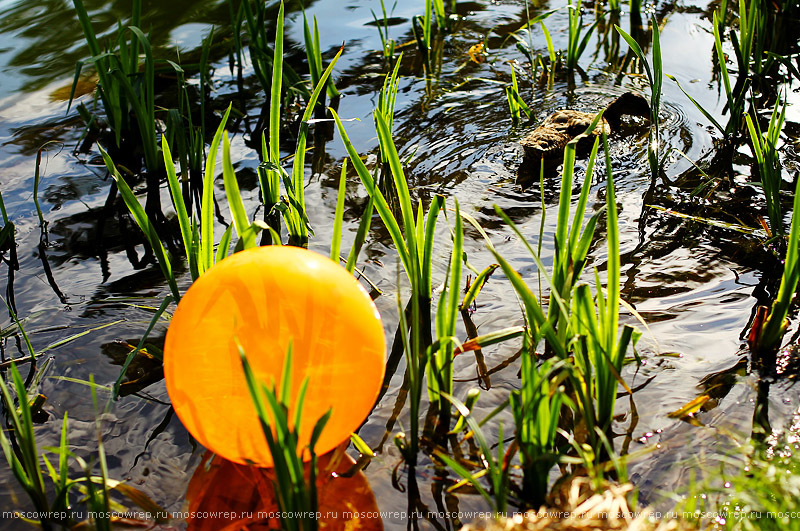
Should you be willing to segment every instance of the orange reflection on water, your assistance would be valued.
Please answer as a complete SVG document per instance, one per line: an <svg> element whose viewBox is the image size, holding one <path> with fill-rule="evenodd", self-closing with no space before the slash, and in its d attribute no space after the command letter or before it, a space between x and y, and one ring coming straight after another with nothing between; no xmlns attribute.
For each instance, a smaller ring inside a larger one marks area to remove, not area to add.
<svg viewBox="0 0 800 531"><path fill-rule="evenodd" d="M187 492L185 510L189 531L226 531L279 529L278 510L273 485L275 477L273 469L252 467L228 461L207 451L192 477ZM375 497L364 474L360 470L349 477L342 477L355 463L345 452L343 445L319 458L317 485L320 518L318 527L327 531L348 531L353 530L378 531L383 529Z"/></svg>

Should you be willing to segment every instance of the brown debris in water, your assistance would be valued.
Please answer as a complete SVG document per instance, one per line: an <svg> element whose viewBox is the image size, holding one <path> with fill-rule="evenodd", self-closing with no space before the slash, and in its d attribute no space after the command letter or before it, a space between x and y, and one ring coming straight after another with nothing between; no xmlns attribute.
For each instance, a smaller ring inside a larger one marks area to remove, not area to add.
<svg viewBox="0 0 800 531"><path fill-rule="evenodd" d="M675 520L651 520L652 512L645 509L634 513L630 510L626 496L634 488L629 484L622 485L608 484L601 492L592 492L588 478L577 478L568 485L551 495L553 507L541 507L538 512L530 511L524 515L518 514L508 518L490 519L479 520L463 527L461 531L540 531L544 530L565 531L586 531L593 530L624 531L691 531L697 528L686 522Z"/></svg>

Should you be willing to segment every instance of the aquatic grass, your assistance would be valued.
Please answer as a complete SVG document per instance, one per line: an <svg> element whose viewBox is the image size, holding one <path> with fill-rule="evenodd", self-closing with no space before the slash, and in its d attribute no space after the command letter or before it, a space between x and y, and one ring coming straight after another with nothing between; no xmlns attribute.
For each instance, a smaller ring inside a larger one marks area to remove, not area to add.
<svg viewBox="0 0 800 531"><path fill-rule="evenodd" d="M568 6L568 47L566 51L566 58L565 65L570 72L579 67L578 62L587 45L590 38L600 19L597 20L584 32L582 21L582 11L581 0L578 0L576 5L571 2Z"/></svg>
<svg viewBox="0 0 800 531"><path fill-rule="evenodd" d="M514 67L511 64L511 69L512 81L510 86L506 86L505 89L513 126L518 126L522 112L524 112L527 118L531 118L531 110L520 95Z"/></svg>
<svg viewBox="0 0 800 531"><path fill-rule="evenodd" d="M162 149L170 192L178 219L183 243L193 280L197 278L212 266L219 257L215 256L213 227L215 166L218 147L224 135L224 128L230 112L230 106L224 116L212 142L206 163L201 211L199 220L193 215L189 217L175 169L170 148L166 138L162 136ZM177 303L180 299L180 294L170 258L164 247L152 221L141 205L133 192L119 173L109 154L99 147L107 169L115 180L121 196L137 224L144 234L148 244L153 251L163 275L169 286L173 298ZM223 161L224 168L230 165L230 155L224 148L223 159L227 155L227 164ZM223 242L231 237L223 235ZM226 180L226 186L231 186L230 180Z"/></svg>
<svg viewBox="0 0 800 531"><path fill-rule="evenodd" d="M449 19L446 14L443 0L426 0L425 11L422 16L417 15L412 18L412 31L419 51L421 56L425 72L428 77L433 76L433 62L434 48L432 22L432 18L436 19L438 28L437 41L440 44L445 33L449 31ZM436 17L431 17L433 11ZM441 59L440 53L436 56Z"/></svg>
<svg viewBox="0 0 800 531"><path fill-rule="evenodd" d="M425 14L421 17L416 15L412 19L412 32L422 59L424 69L427 76L432 74L430 57L431 53L431 14L431 0L426 0Z"/></svg>
<svg viewBox="0 0 800 531"><path fill-rule="evenodd" d="M397 5L397 0L393 4L389 15L387 13L384 0L380 0L382 13L382 19L379 19L373 10L371 10L375 24L378 29L382 46L382 52L385 59L389 60L393 58L396 45L395 40L389 38L389 26L388 21L391 14L392 16Z"/></svg>
<svg viewBox="0 0 800 531"><path fill-rule="evenodd" d="M278 234L280 230L277 218L277 212L282 212L289 236L290 244L303 246L307 244L309 233L308 219L305 210L304 186L305 154L310 121L323 90L326 90L331 73L343 51L342 46L314 85L314 89L307 99L307 104L300 125L291 175L281 167L280 150L281 97L284 70L283 65L284 9L282 2L277 18L269 113L269 140L267 144L266 131L262 136L262 161L257 170L268 225ZM282 180L288 198L282 202L280 195L280 184ZM279 244L280 240L273 237L272 244Z"/></svg>
<svg viewBox="0 0 800 531"><path fill-rule="evenodd" d="M278 213L275 209L280 205L280 146L281 103L283 67L284 4L281 2L276 23L276 30L270 89L269 126L269 142L267 146L266 133L262 133L262 161L257 170L262 199L265 207L265 215L267 222L275 232L280 232L280 225ZM273 242L273 244L281 244L279 239Z"/></svg>
<svg viewBox="0 0 800 531"><path fill-rule="evenodd" d="M95 488L95 479L92 474L91 467L83 463L86 477L87 505L91 521L96 529L103 531L111 531L112 527L110 522L111 508L108 481L109 475L104 445L102 440L100 419L97 415L98 411L98 404L93 375L90 375L91 393L95 414L95 428L98 445L97 453L100 469L99 488Z"/></svg>
<svg viewBox="0 0 800 531"><path fill-rule="evenodd" d="M755 157L760 179L765 197L770 228L773 235L784 235L783 220L780 201L780 191L782 180L782 172L777 147L786 117L786 104L775 103L766 132L762 132L757 114L752 119L749 113L745 116L753 153Z"/></svg>
<svg viewBox="0 0 800 531"><path fill-rule="evenodd" d="M716 56L720 71L727 102L727 108L730 114L729 122L724 131L730 135L738 133L741 128L741 117L743 112L748 80L747 69L740 73L735 87L732 87L728 70L726 65L727 59L722 47L722 35L719 28L717 11L713 15L714 41ZM739 90L735 90L737 86Z"/></svg>
<svg viewBox="0 0 800 531"><path fill-rule="evenodd" d="M16 403L4 379L0 377L0 390L2 401L13 435L13 442L9 439L4 430L0 430L0 446L13 475L30 499L36 511L42 514L65 514L69 509L69 501L67 497L71 485L66 477L68 469L66 462L67 442L67 418L66 413L62 424L61 443L59 450L59 468L57 473L50 475L54 481L55 499L51 503L44 481L43 467L36 438L31 404L32 400L15 363L11 363L9 368L14 391L16 396ZM24 340L31 360L35 363L37 355L23 326L11 306L3 301ZM46 530L53 529L53 522L43 519L39 524ZM44 463L50 464L45 457Z"/></svg>
<svg viewBox="0 0 800 531"><path fill-rule="evenodd" d="M33 409L40 395L32 397L31 390L37 386L44 367L37 371L30 386L26 387L17 367L17 363L12 362L6 366L11 375L11 386L0 377L1 401L9 423L10 431L0 430L0 447L14 477L30 499L36 512L46 517L38 521L19 516L24 520L37 525L46 530L67 528L75 525L75 514L70 499L72 489L77 488L89 496L81 502L86 504L87 509L100 511L99 507L105 507L96 523L98 528L109 528L109 489L113 487L140 506L158 507L146 494L134 488L109 479L102 440L98 434L98 456L101 466L101 477L94 476L84 460L72 453L69 448L69 428L68 413L64 413L57 447L42 447L38 444L34 427ZM37 357L23 326L12 309L7 306L33 360ZM85 478L74 479L69 477L69 458L74 458L85 471ZM96 411L97 405L93 379L90 376L90 384ZM51 453L57 456L55 465L45 453ZM94 489L95 484L101 485L101 489ZM60 342L72 340L68 338ZM49 478L49 484L44 481Z"/></svg>
<svg viewBox="0 0 800 531"><path fill-rule="evenodd" d="M764 323L760 325L760 329L755 331L757 339L755 344L750 346L760 355L774 353L779 347L788 325L787 319L800 277L800 180L798 178L794 194L792 219L783 266L783 271L777 297L773 303Z"/></svg>
<svg viewBox="0 0 800 531"><path fill-rule="evenodd" d="M515 39L517 48L521 53L527 57L531 67L532 77L536 78L536 60L534 57L534 49L531 29L536 23L541 23L544 34L547 41L550 60L550 70L552 75L556 62L556 53L548 30L543 21L561 8L556 8L540 14L531 19L530 14L530 6L526 1L526 23L521 27L513 32L509 33L509 36ZM519 34L525 32L525 37Z"/></svg>
<svg viewBox="0 0 800 531"><path fill-rule="evenodd" d="M337 195L337 201L334 216L334 222L330 256L331 260L338 264L340 260L340 255L341 239L345 199L347 166L348 159L346 157L342 164Z"/></svg>
<svg viewBox="0 0 800 531"><path fill-rule="evenodd" d="M588 130L568 144L565 150L555 236L554 234L556 252L553 261L551 277L545 275L551 289L546 317L538 301L523 283L512 281L520 296L526 303L526 312L531 332L538 335L540 331L548 338L547 344L561 359L566 356L566 340L569 327L568 308L572 291L585 265L589 248L598 219L602 211L595 213L584 226L583 219L585 215L595 162L599 145L599 138L596 138L588 161L586 174L572 222L570 223L569 214L574 176L574 165L577 142L587 134L591 133L602 118L602 113L598 113ZM510 266L491 246L490 249L507 275L512 271ZM498 209L498 213L517 235L521 237L521 233L506 215ZM525 242L527 248L537 262L540 271L546 271L538 258L538 254ZM535 348L538 337L530 345Z"/></svg>
<svg viewBox="0 0 800 531"><path fill-rule="evenodd" d="M231 110L230 105L222 118L211 144L206 162L202 188L201 208L197 215L190 215L187 206L191 205L191 198L187 205L178 180L169 143L166 137L162 137L162 150L170 193L179 224L182 240L193 281L198 278L215 263L214 249L213 222L214 182L216 173L216 160L217 154ZM123 196L127 203L136 198L131 198L126 192Z"/></svg>
<svg viewBox="0 0 800 531"><path fill-rule="evenodd" d="M437 339L428 355L427 379L429 396L431 403L439 401L439 409L446 421L450 416L443 413L450 410L442 396L442 394L453 394L453 362L455 350L459 343L455 334L460 303L459 298L461 287L461 281L463 254L463 224L458 201L454 200L455 204L454 217L454 228L452 234L452 250L446 278L439 297L435 319Z"/></svg>
<svg viewBox="0 0 800 531"><path fill-rule="evenodd" d="M390 132L390 127L383 113L376 109L373 114L377 128L382 158L389 166L399 201L403 229L382 193L352 144L337 113L331 109L343 142L355 169L374 202L375 207L387 228L396 247L403 267L412 285L412 291L421 299L429 301L431 296L431 266L434 233L437 218L443 206L444 198L439 195L432 201L426 217L420 204L415 215L407 182L400 158ZM412 330L418 329L415 325Z"/></svg>
<svg viewBox="0 0 800 531"><path fill-rule="evenodd" d="M272 79L275 74L275 62L280 61L280 74L287 79L289 89L301 96L304 101L308 101L311 92L297 73L289 64L283 64L282 59L277 59L276 55L282 55L281 51L271 49L269 43L269 27L267 23L267 2L260 0L245 0L240 3L237 18L243 19L249 40L247 45L253 70L263 89L266 93L270 94L270 98L275 97L271 92L273 85ZM281 0L279 11L279 22L282 27L284 6L283 0ZM244 46L244 41L238 37L237 42L240 46ZM277 97L280 101L280 92ZM232 6L233 0L229 0Z"/></svg>
<svg viewBox="0 0 800 531"><path fill-rule="evenodd" d="M36 511L42 514L47 514L51 509L44 481L35 434L33 429L34 425L27 390L15 364L12 364L10 370L14 389L19 402L17 406L5 381L0 377L0 387L6 412L16 440L16 446L19 450L19 456L15 451L4 430L0 430L0 443L7 462L17 481L29 497ZM61 492L57 490L55 498L63 500L61 506L51 508L59 511L68 508L66 496L62 496ZM44 529L52 529L50 522L44 521L40 523Z"/></svg>
<svg viewBox="0 0 800 531"><path fill-rule="evenodd" d="M561 191L556 224L553 264L548 273L538 254L507 215L496 206L497 213L519 238L537 265L550 290L547 310L523 279L492 245L488 236L471 218L467 218L486 239L487 245L512 285L524 308L526 327L523 337L521 391L512 398L512 408L515 412L516 436L521 453L524 489L528 497L540 503L547 492L547 472L557 460L555 445L556 429L562 414L562 404L567 404L575 413L574 425L584 424L588 442L599 460L606 453L601 435L609 432L613 418L618 385L631 392L619 374L628 349L638 341L639 333L626 324L619 330L620 268L617 211L609 154L603 134L607 178L606 200L608 253L606 289L604 293L598 274L595 270L595 293L580 279L601 210L584 223L594 163L599 148L600 136L595 140L581 193L570 223L575 152L579 138L574 139L565 149ZM539 363L534 354L541 339L552 356L551 361ZM568 382L569 392L559 391L561 382ZM599 122L599 115L586 134Z"/></svg>
<svg viewBox="0 0 800 531"><path fill-rule="evenodd" d="M615 28L628 44L632 53L637 57L644 66L651 92L651 99L650 103L651 117L650 141L648 143L648 161L650 166L652 179L656 179L660 174L661 167L658 158L658 152L660 143L659 124L660 107L663 79L663 67L660 42L659 27L654 14L651 19L652 31L652 58L653 62L652 69L644 52L634 38L615 24Z"/></svg>
<svg viewBox="0 0 800 531"><path fill-rule="evenodd" d="M331 251L330 256L331 260L338 264L341 259L340 255L346 186L347 158L345 158L341 168L336 207L334 217L334 226L331 245ZM359 223L355 238L345 264L345 269L350 273L354 272L357 258L364 243L371 224L371 218L373 210L373 200L370 198Z"/></svg>
<svg viewBox="0 0 800 531"><path fill-rule="evenodd" d="M403 306L400 289L398 290L396 302L399 316L398 328L406 362L406 378L408 382L409 410L409 434L399 433L395 438L395 442L405 462L412 467L416 465L420 439L419 434L420 405L421 401L424 375L427 362L427 350L423 350L419 338L418 324L421 320L420 307L418 294L415 290L416 286L412 283L410 321L415 324L410 328ZM400 286L400 273L398 268L397 282Z"/></svg>
<svg viewBox="0 0 800 531"><path fill-rule="evenodd" d="M434 455L448 466L464 480L470 483L487 502L496 516L504 515L508 509L508 504L511 493L511 481L510 477L511 463L515 450L513 445L506 449L504 448L503 427L499 425L497 449L493 451L477 420L473 417L470 408L454 396L447 394L442 395L453 405L460 415L459 422L463 421L470 429L481 453L482 461L485 467L485 474L488 478L491 486L491 492L487 491L479 480L478 475L471 473L467 467L456 459L438 449L434 451Z"/></svg>
<svg viewBox="0 0 800 531"><path fill-rule="evenodd" d="M419 405L421 398L421 384L426 365L425 355L432 342L430 327L431 275L434 237L437 219L444 206L444 197L436 196L430 205L426 216L420 203L415 213L403 167L391 133L390 117L393 104L387 104L373 112L379 140L381 159L390 171L399 205L400 220L398 220L376 182L376 176L371 175L349 138L341 120L335 110L330 109L343 142L353 165L391 237L411 287L410 308L411 321L410 326L405 326L405 312L401 311L401 322L400 333L407 359L407 377L410 383L411 431L410 446L398 439L407 463L413 466L416 462L418 439ZM393 102L393 97L386 96L382 101ZM396 82L390 91L396 91Z"/></svg>
<svg viewBox="0 0 800 531"><path fill-rule="evenodd" d="M135 221L144 234L149 245L155 254L159 266L176 301L180 301L180 294L169 256L168 256L154 225L128 185L120 174L110 156L103 148L99 147L102 156L107 169L114 179L120 193Z"/></svg>
<svg viewBox="0 0 800 531"><path fill-rule="evenodd" d="M131 25L118 28L115 48L104 51L101 48L82 0L73 1L91 56L87 61L93 63L98 76L98 95L102 103L111 129L114 135L117 154L128 156L135 151L135 145L124 145L130 140L135 124L147 171L147 211L153 213L157 212L160 206L158 179L162 169L156 137L158 129L155 113L155 61L153 57L149 39L139 27L141 20L141 0L134 0ZM84 62L80 61L77 65L68 107L69 111ZM179 75L183 70L171 60L166 64Z"/></svg>
<svg viewBox="0 0 800 531"><path fill-rule="evenodd" d="M313 16L313 34L310 27L304 10L303 9L304 33L305 47L311 82L311 87L316 87L320 82L324 71L317 18ZM324 82L325 90L328 97L333 98L338 97L339 93L334 84L332 79L329 75ZM321 110L324 110L324 96L319 98L319 103Z"/></svg>
<svg viewBox="0 0 800 531"><path fill-rule="evenodd" d="M288 200L283 211L284 218L290 238L290 244L299 245L306 245L308 240L309 226L305 208L305 158L307 139L309 132L309 125L318 99L325 88L332 72L344 49L343 45L323 73L308 100L306 108L301 120L295 151L291 176L287 175L283 169L279 166ZM277 147L273 148L272 139L272 131L270 131L270 156L278 151ZM273 164L277 163L273 160L269 161ZM273 108L271 108L271 122Z"/></svg>
<svg viewBox="0 0 800 531"><path fill-rule="evenodd" d="M672 79L678 87L704 116L720 131L726 141L734 141L738 136L742 127L741 117L744 113L745 100L750 81L747 74L747 67L740 67L738 78L735 86L731 85L730 77L727 65L727 57L722 48L722 38L724 27L724 16L725 12L722 7L713 13L714 43L716 62L719 67L726 101L725 109L729 112L729 120L723 127L710 111L705 108L685 90L674 76L667 74L668 78ZM738 57L742 52L738 44L734 46ZM752 34L746 41L752 42ZM734 35L732 31L732 38L738 43Z"/></svg>
<svg viewBox="0 0 800 531"><path fill-rule="evenodd" d="M520 464L522 471L522 498L530 508L538 508L544 501L549 489L549 472L559 459L560 453L556 445L557 431L562 415L562 406L570 403L563 384L568 374L565 361L553 358L546 360L540 364L534 356L524 352L521 358L520 378L521 384L520 389L512 392L510 396L510 402L515 424L515 441L519 449Z"/></svg>
<svg viewBox="0 0 800 531"><path fill-rule="evenodd" d="M399 84L399 70L401 62L403 58L402 52L398 58L392 71L385 76L378 100L377 111L382 114L390 132L392 134L396 101Z"/></svg>
<svg viewBox="0 0 800 531"><path fill-rule="evenodd" d="M205 100L210 90L211 81L208 73L210 49L215 32L213 26L207 36L203 39L199 65L199 104L200 122L198 126L193 122L189 92L182 70L178 71L178 92L179 105L177 109L168 109L165 135L171 145L175 145L175 157L179 161L181 169L181 185L187 210L190 214L194 210L193 204L196 200L197 210L201 210L203 176L202 171L205 157L206 109ZM171 164L165 160L165 168L169 171Z"/></svg>
<svg viewBox="0 0 800 531"><path fill-rule="evenodd" d="M444 0L432 0L433 10L434 11L437 24L437 26L440 32L445 32L450 30L449 18L446 12L445 7Z"/></svg>
<svg viewBox="0 0 800 531"><path fill-rule="evenodd" d="M622 366L629 347L634 347L641 334L631 326L626 324L619 331L620 287L620 266L618 218L610 157L604 136L607 180L606 190L607 234L608 259L607 266L607 278L605 292L601 287L599 276L595 269L595 292L594 297L586 283L577 286L573 303L573 330L579 338L574 345L574 357L580 380L578 395L584 420L590 430L589 437L594 438L595 427L605 434L609 432L613 420L618 386L622 386L631 393L621 376ZM601 451L595 440L594 448Z"/></svg>
<svg viewBox="0 0 800 531"><path fill-rule="evenodd" d="M271 388L257 380L242 347L237 341L238 348L247 385L272 457L275 475L274 490L280 515L281 529L289 531L314 531L319 527L315 517L318 511L318 499L316 487L317 469L317 457L314 448L333 410L328 411L315 422L307 447L300 447L298 428L301 423L304 401L308 383L307 376L303 381L296 397L291 397L292 361L292 348L290 344L286 356L279 388L273 381ZM306 450L310 456L307 479L303 459Z"/></svg>
<svg viewBox="0 0 800 531"><path fill-rule="evenodd" d="M125 95L113 73L112 54L103 51L97 38L90 19L82 0L72 0L91 55L90 62L94 63L98 77L98 94L103 103L111 129L114 133L117 145L120 145L123 132L127 132L129 128ZM135 40L130 43L130 50L128 50L128 43L122 40L122 29L119 33L121 47L119 55L125 55L128 59L122 66L127 73L135 74L138 70L139 53L138 49L139 43ZM132 7L131 22L133 27L139 27L141 18L141 0L134 0ZM83 64L78 62L76 69L68 110L71 104ZM145 119L145 115L140 118Z"/></svg>

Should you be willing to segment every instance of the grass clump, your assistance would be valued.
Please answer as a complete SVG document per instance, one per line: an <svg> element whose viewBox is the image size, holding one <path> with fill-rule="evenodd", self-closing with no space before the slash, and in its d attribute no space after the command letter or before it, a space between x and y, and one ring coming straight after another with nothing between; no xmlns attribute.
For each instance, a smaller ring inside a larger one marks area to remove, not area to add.
<svg viewBox="0 0 800 531"><path fill-rule="evenodd" d="M239 351L248 388L255 407L272 457L276 479L273 486L280 515L281 529L288 531L313 531L317 529L318 500L316 487L317 465L317 456L314 450L317 442L333 410L329 410L315 423L308 445L304 448L300 447L298 429L302 416L303 404L309 378L304 379L294 404L291 397L292 351L290 346L285 360L279 389L273 383L271 388L256 379L240 344ZM308 467L304 465L306 450L310 459Z"/></svg>

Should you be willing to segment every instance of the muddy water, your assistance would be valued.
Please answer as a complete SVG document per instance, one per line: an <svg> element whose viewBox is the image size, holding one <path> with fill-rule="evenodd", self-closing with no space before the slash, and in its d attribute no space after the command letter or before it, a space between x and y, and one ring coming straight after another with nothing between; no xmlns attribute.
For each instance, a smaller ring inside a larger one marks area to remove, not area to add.
<svg viewBox="0 0 800 531"><path fill-rule="evenodd" d="M63 413L69 411L73 451L85 457L95 453L94 413L88 386L59 377L112 384L120 372L121 341L136 344L167 289L156 266L137 268L124 242L141 241L136 228L112 210L103 211L111 184L94 150L76 152L82 133L81 119L65 102L76 60L89 54L67 4L0 2L0 88L0 185L10 218L15 224L19 271L0 268L0 284L12 286L14 300L37 349L87 329L109 324L46 354L53 361L41 385L50 419L36 429L45 444L55 444ZM755 402L768 403L772 429L790 424L800 405L786 373L758 392L743 341L754 306L775 290L776 263L753 236L670 215L652 207L674 208L696 216L753 224L744 214L759 203L757 188L748 186L747 147L735 159L736 181L756 198L735 196L729 204L690 197L691 163L676 154L668 157L664 179L652 184L646 160L646 129L634 124L613 140L612 153L620 212L623 294L650 326L639 347L643 366L627 365L624 376L637 393L618 402L617 447L638 455L629 465L630 478L642 489L641 500L657 502L662 491L681 487L697 456L724 454L731 446L731 434L749 435ZM538 184L524 191L514 183L522 151L516 143L533 125L512 126L501 82L510 82L509 60L526 61L506 35L526 21L525 2L459 2L460 23L444 40L436 77L425 82L412 45L406 46L395 121L395 138L403 158L410 157L407 173L414 196L426 202L436 193L455 199L486 228L499 252L532 284L538 282L535 263L494 212L494 204L503 208L532 242L544 221L543 260L550 262L558 182L545 183L546 213L541 209ZM103 414L103 437L111 475L142 489L167 510L180 511L188 482L202 455L171 411L163 382L155 377L135 395L124 396ZM345 40L347 49L337 68L337 83L343 94L338 114L362 121L346 123L353 144L374 163L377 141L370 117L385 70L370 9L380 10L380 2L322 0L308 4L306 13L318 16L323 50L334 50ZM229 27L226 2L172 3L167 11L159 3L145 3L143 18L160 56L173 59L176 45L189 62L211 24L216 25L214 109L238 99L235 77L228 67ZM660 24L665 71L675 76L700 103L721 115L723 104L711 60L713 41L707 5L654 5ZM571 82L558 76L550 89L521 82L535 122L560 107L596 110L627 89L647 92L641 73L618 77L608 65L620 63L621 55L606 55L603 42L595 35L580 62L586 75ZM400 458L390 438L408 424L407 409L390 422L402 382L402 363L388 391L359 433L379 454L365 470L382 511L404 511L408 508L406 471L398 469L400 489L391 480ZM309 247L327 253L339 171L345 153L338 135L319 145L308 159L306 196L309 218L316 231ZM693 161L709 160L716 150L711 126L670 80L664 83L660 149L677 148ZM385 293L377 299L390 343L396 328L397 255L377 218L358 265ZM473 319L482 333L522 323L522 315L507 283L498 273L481 293ZM485 350L487 366L498 369L477 407L480 418L504 400L517 383L516 345L508 344ZM424 458L416 476L423 505L432 511L484 509L479 496L443 494L443 479ZM233 156L251 214L257 207L258 193L252 171L259 162L244 121L233 139ZM351 243L367 196L355 175L349 175L343 249ZM666 416L711 386L716 394L696 426ZM126 2L86 2L101 31L109 32L129 9ZM389 36L403 43L411 42L410 18L423 11L424 1L398 4ZM0 471L0 506L3 512L29 503L8 470ZM52 140L43 163L39 196L48 230L43 235L32 199L36 149ZM478 385L474 357L456 358L457 395ZM288 17L289 56L302 63L302 17L294 7ZM468 231L465 246L473 265L481 269L493 261L475 231ZM265 101L249 68L245 68L246 108L255 116ZM558 11L547 20L557 49L566 47L566 10ZM471 63L466 52L491 30L487 62ZM601 226L590 257L603 276L605 257L605 226ZM450 246L441 244L434 262L434 286L442 282ZM604 204L604 181L596 180L590 197L596 208ZM21 355L19 342L12 338L3 342L5 358ZM535 51L546 54L545 40L539 28L532 30ZM425 527L453 528L454 522L434 517ZM153 331L154 344L164 339L166 320ZM561 5L554 2L531 8L531 16ZM787 165L795 163L792 138L787 138ZM387 517L386 528L401 528L404 521ZM511 427L508 411L497 420ZM448 241L443 222L438 241ZM190 282L188 272L181 277L183 288ZM16 519L3 525L25 527Z"/></svg>

